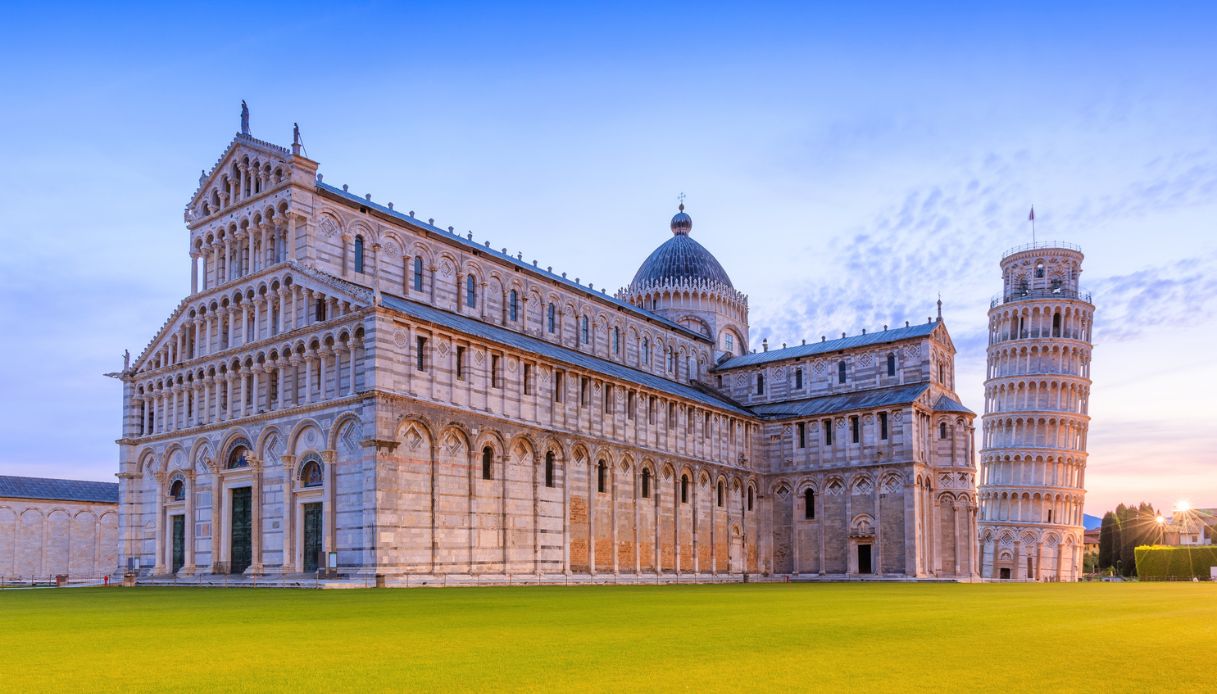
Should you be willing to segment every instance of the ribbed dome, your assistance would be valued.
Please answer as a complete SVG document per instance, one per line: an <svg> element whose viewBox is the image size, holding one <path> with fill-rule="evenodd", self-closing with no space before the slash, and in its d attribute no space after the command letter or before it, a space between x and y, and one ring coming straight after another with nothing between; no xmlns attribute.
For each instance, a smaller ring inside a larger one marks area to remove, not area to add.
<svg viewBox="0 0 1217 694"><path fill-rule="evenodd" d="M733 284L722 266L712 254L688 235L693 221L683 210L683 204L680 211L672 220L671 227L674 235L650 254L638 270L631 283L633 287L684 280L703 280L722 284L733 289Z"/></svg>

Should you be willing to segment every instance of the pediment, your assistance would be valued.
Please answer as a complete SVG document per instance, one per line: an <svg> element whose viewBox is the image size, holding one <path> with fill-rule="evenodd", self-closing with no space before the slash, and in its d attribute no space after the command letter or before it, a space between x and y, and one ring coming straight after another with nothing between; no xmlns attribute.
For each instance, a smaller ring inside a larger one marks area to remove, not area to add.
<svg viewBox="0 0 1217 694"><path fill-rule="evenodd" d="M223 309L245 300L251 293L255 295L274 289L277 283L285 283L290 279L292 285L342 299L359 308L370 306L374 299L370 290L329 275L321 271L291 261L284 266L234 281L216 289L188 297L181 301L140 355L132 363L129 372L134 374L165 368L166 364L154 366L154 358L165 346L171 346L179 331L189 325L196 316Z"/></svg>
<svg viewBox="0 0 1217 694"><path fill-rule="evenodd" d="M249 189L242 197L257 195L289 181L291 154L288 149L238 133L210 171L201 175L199 186L186 206L186 220L189 225L229 208L238 202L230 198L230 191L239 184L241 168L246 168ZM256 170L259 175L256 179L251 173Z"/></svg>

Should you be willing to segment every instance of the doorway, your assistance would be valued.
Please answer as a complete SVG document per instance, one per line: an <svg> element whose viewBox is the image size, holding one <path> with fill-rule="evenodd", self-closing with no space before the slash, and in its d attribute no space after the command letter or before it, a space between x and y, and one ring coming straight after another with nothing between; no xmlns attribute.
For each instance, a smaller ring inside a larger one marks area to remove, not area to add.
<svg viewBox="0 0 1217 694"><path fill-rule="evenodd" d="M174 515L172 518L172 542L171 573L175 574L184 566L184 551L185 540L184 531L185 527L183 515Z"/></svg>
<svg viewBox="0 0 1217 694"><path fill-rule="evenodd" d="M230 574L241 574L251 565L252 555L252 524L251 501L251 488L247 487L232 489L231 524Z"/></svg>
<svg viewBox="0 0 1217 694"><path fill-rule="evenodd" d="M999 573L999 578L1003 580L1009 580L1011 577L1011 568L1000 568Z"/></svg>
<svg viewBox="0 0 1217 694"><path fill-rule="evenodd" d="M872 544L860 544L857 546L858 556L858 574L872 574Z"/></svg>
<svg viewBox="0 0 1217 694"><path fill-rule="evenodd" d="M309 503L303 505L303 571L308 572L315 572L319 567L323 549L322 544L322 503Z"/></svg>
<svg viewBox="0 0 1217 694"><path fill-rule="evenodd" d="M1036 578L1033 568L1033 561L1031 557L1027 557L1027 573L1026 575L1028 579L1035 580Z"/></svg>

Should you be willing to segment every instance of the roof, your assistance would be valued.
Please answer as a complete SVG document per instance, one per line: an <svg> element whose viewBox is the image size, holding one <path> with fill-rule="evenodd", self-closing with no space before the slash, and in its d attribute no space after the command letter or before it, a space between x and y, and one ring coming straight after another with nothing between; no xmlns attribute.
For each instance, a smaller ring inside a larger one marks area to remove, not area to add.
<svg viewBox="0 0 1217 694"><path fill-rule="evenodd" d="M389 294L382 294L382 305L412 317L493 342L542 356L562 363L635 383L641 386L698 402L704 405L729 411L741 416L753 416L751 412L725 399L687 384L672 381L650 373L551 343L547 341Z"/></svg>
<svg viewBox="0 0 1217 694"><path fill-rule="evenodd" d="M12 476L0 476L0 498L17 498L108 503L118 504L118 483Z"/></svg>
<svg viewBox="0 0 1217 694"><path fill-rule="evenodd" d="M929 336L940 323L931 322L911 326L885 330L815 343L799 345L787 348L747 354L730 358L716 367L719 371L729 369L751 366L783 360L810 356L859 347L895 342L906 339Z"/></svg>
<svg viewBox="0 0 1217 694"><path fill-rule="evenodd" d="M959 402L946 395L941 395L933 407L933 410L937 412L955 412L973 415L976 414Z"/></svg>
<svg viewBox="0 0 1217 694"><path fill-rule="evenodd" d="M802 417L832 414L840 412L888 406L910 404L929 388L928 382L908 385L867 390L800 400L759 404L749 408L759 416L771 418Z"/></svg>
<svg viewBox="0 0 1217 694"><path fill-rule="evenodd" d="M316 185L318 189L362 206L367 207L387 216L442 236L447 241L452 242L540 276L579 291L594 295L598 300L602 300L688 336L704 341L710 340L706 336L640 307L584 285L557 274L485 245L479 245L471 240L408 215L394 210L325 183L319 181Z"/></svg>
<svg viewBox="0 0 1217 694"><path fill-rule="evenodd" d="M677 233L654 250L642 264L631 282L631 287L639 287L654 284L664 284L685 279L700 280L721 284L734 289L729 277L717 259L703 246L686 234Z"/></svg>

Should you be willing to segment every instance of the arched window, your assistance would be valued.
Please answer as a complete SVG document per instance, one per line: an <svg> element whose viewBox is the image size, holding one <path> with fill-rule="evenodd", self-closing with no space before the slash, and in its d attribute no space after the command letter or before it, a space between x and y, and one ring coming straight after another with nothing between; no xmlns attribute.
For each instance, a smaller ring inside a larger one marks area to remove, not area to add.
<svg viewBox="0 0 1217 694"><path fill-rule="evenodd" d="M466 281L465 302L468 307L475 308L477 304L477 284L476 277L472 274L466 275Z"/></svg>
<svg viewBox="0 0 1217 694"><path fill-rule="evenodd" d="M226 464L227 469L235 469L248 467L249 464L247 458L250 449L244 445L238 445L232 449Z"/></svg>
<svg viewBox="0 0 1217 694"><path fill-rule="evenodd" d="M756 379L756 395L764 395L764 375L758 373Z"/></svg>
<svg viewBox="0 0 1217 694"><path fill-rule="evenodd" d="M613 329L612 340L612 350L614 354L620 354L620 328L615 326Z"/></svg>
<svg viewBox="0 0 1217 694"><path fill-rule="evenodd" d="M512 289L509 294L508 315L510 321L515 322L518 318L518 290Z"/></svg>
<svg viewBox="0 0 1217 694"><path fill-rule="evenodd" d="M300 473L300 481L304 487L320 487L323 483L321 464L315 460L308 460L302 467Z"/></svg>
<svg viewBox="0 0 1217 694"><path fill-rule="evenodd" d="M642 473L641 490L641 494L643 498L649 498L650 496L651 473L649 469L644 468Z"/></svg>
<svg viewBox="0 0 1217 694"><path fill-rule="evenodd" d="M545 460L545 486L551 488L555 485L555 454L551 451L546 453Z"/></svg>
<svg viewBox="0 0 1217 694"><path fill-rule="evenodd" d="M420 256L415 256L413 263L413 287L415 291L423 291L423 258Z"/></svg>
<svg viewBox="0 0 1217 694"><path fill-rule="evenodd" d="M485 480L489 480L493 479L492 474L493 456L494 450L488 446L483 448L482 457L482 478Z"/></svg>
<svg viewBox="0 0 1217 694"><path fill-rule="evenodd" d="M804 515L805 519L815 519L815 492L810 488L804 491L804 506L805 504Z"/></svg>
<svg viewBox="0 0 1217 694"><path fill-rule="evenodd" d="M1054 314L1053 319L1052 335L1055 337L1061 337L1061 315L1059 312Z"/></svg>
<svg viewBox="0 0 1217 694"><path fill-rule="evenodd" d="M1045 275L1045 265L1041 262L1036 265L1035 272L1035 278L1043 278Z"/></svg>
<svg viewBox="0 0 1217 694"><path fill-rule="evenodd" d="M724 499L725 495L724 490L724 485L722 481L719 481L717 488L717 506L721 507L724 506Z"/></svg>
<svg viewBox="0 0 1217 694"><path fill-rule="evenodd" d="M170 499L174 501L182 501L185 497L185 485L183 480L179 479L174 479L170 486L169 493Z"/></svg>
<svg viewBox="0 0 1217 694"><path fill-rule="evenodd" d="M360 273L364 272L364 238L360 235L356 235L354 243L354 271Z"/></svg>
<svg viewBox="0 0 1217 694"><path fill-rule="evenodd" d="M585 314L581 319L581 344L588 344L590 341L589 319Z"/></svg>
<svg viewBox="0 0 1217 694"><path fill-rule="evenodd" d="M689 479L687 475L681 475L680 489L681 503L688 503Z"/></svg>
<svg viewBox="0 0 1217 694"><path fill-rule="evenodd" d="M803 388L803 369L800 367L795 369L794 373L795 379L795 389L800 390Z"/></svg>
<svg viewBox="0 0 1217 694"><path fill-rule="evenodd" d="M650 351L649 340L647 337L643 337L641 345L642 363L649 365L650 361Z"/></svg>
<svg viewBox="0 0 1217 694"><path fill-rule="evenodd" d="M840 361L838 364L838 382L843 385L846 381L846 365L845 361Z"/></svg>
<svg viewBox="0 0 1217 694"><path fill-rule="evenodd" d="M947 425L945 422L941 422L939 427L940 439L947 439Z"/></svg>
<svg viewBox="0 0 1217 694"><path fill-rule="evenodd" d="M896 358L894 353L889 353L887 356L887 373L888 377L896 375Z"/></svg>
<svg viewBox="0 0 1217 694"><path fill-rule="evenodd" d="M724 343L725 351L729 354L734 354L734 336L730 333L725 333L725 339Z"/></svg>
<svg viewBox="0 0 1217 694"><path fill-rule="evenodd" d="M607 475L607 466L604 460L600 460L597 465L597 491L600 493L604 493L607 487L607 483L606 479Z"/></svg>
<svg viewBox="0 0 1217 694"><path fill-rule="evenodd" d="M752 487L748 487L747 494L747 498L746 511L753 511L754 491Z"/></svg>
<svg viewBox="0 0 1217 694"><path fill-rule="evenodd" d="M549 333L554 333L556 330L556 308L554 304L550 303L547 308L547 329Z"/></svg>

